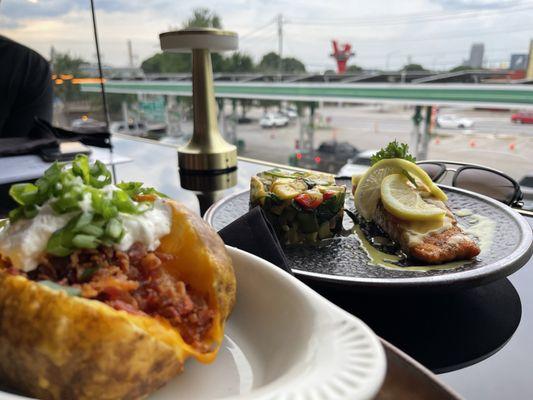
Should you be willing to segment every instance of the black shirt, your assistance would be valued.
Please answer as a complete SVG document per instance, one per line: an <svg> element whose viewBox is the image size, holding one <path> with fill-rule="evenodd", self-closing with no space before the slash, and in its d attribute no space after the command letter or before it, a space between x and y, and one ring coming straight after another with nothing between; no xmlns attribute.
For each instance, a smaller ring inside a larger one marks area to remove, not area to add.
<svg viewBox="0 0 533 400"><path fill-rule="evenodd" d="M35 115L49 122L52 120L53 105L52 96L53 90L49 63L40 55L34 51L5 37L0 36L0 137L26 136L32 127Z"/></svg>

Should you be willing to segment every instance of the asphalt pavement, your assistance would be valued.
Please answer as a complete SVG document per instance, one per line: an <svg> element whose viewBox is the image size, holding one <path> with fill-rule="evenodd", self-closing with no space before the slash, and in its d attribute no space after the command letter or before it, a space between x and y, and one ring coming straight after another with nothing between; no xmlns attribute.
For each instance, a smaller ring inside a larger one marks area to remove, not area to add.
<svg viewBox="0 0 533 400"><path fill-rule="evenodd" d="M501 170L519 180L526 173L533 172L533 125L512 124L510 118L512 111L501 111L454 109L441 109L441 113L452 114L472 119L476 125L470 130L436 128L430 142L428 158L477 163ZM412 109L399 106L346 106L344 107L324 107L317 110L318 126L315 132L315 147L325 140L335 139L349 142L360 150L379 149L394 139L409 143L410 135L413 126L411 118L413 113ZM288 127L271 129L262 129L256 121L251 123L238 126L237 137L245 141L245 148L241 155L278 163L286 164L291 154L295 152L295 144L300 132L299 121L293 121ZM247 116L258 120L264 110L252 109Z"/></svg>

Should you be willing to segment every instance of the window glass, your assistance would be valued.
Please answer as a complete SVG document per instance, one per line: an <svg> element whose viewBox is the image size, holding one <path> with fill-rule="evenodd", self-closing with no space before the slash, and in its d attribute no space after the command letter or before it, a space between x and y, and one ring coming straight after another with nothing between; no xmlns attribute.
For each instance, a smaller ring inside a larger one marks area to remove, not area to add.
<svg viewBox="0 0 533 400"><path fill-rule="evenodd" d="M152 1L96 1L96 11L112 132L143 137L178 146L187 142L192 134L191 96L176 94L171 87L190 84L191 55L160 52L159 33L191 26L223 28L239 33L239 51L211 55L216 85L231 85L236 97L219 97L219 128L227 140L237 145L241 155L268 161L336 172L351 159L367 164L369 155L357 157L344 145L335 147L328 142L349 143L359 152L378 150L393 139L408 143L419 159L451 160L481 164L504 171L518 180L533 170L533 121L528 100L506 101L518 97L514 87L524 87L533 80L530 57L533 4L517 1L488 2L481 0L396 2L381 0L354 5L341 1L296 3L222 0L214 3L192 1L185 6L169 0ZM0 25L2 34L34 49L50 61L54 75L54 124L66 127L95 126L104 122L89 2L58 0L0 1ZM423 87L429 88L426 93L401 92ZM531 100L531 89L522 93ZM330 153L327 163L321 152Z"/></svg>

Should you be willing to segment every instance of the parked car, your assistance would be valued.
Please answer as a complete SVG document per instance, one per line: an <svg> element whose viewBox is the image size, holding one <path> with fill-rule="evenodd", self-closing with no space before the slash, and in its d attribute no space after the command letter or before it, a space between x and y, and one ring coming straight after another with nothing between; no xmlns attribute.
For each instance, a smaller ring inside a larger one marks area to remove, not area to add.
<svg viewBox="0 0 533 400"><path fill-rule="evenodd" d="M458 116L449 114L439 115L436 122L438 127L443 128L460 128L458 129L472 128L474 125L474 121L468 118Z"/></svg>
<svg viewBox="0 0 533 400"><path fill-rule="evenodd" d="M110 126L110 132L113 134L125 134L135 136L145 137L158 140L166 134L167 126L163 123L157 123L149 124L139 121L130 122L127 124L123 121L119 121L115 122L112 122Z"/></svg>
<svg viewBox="0 0 533 400"><path fill-rule="evenodd" d="M288 107L288 108L281 110L280 113L286 116L291 120L298 118L298 114L296 109L291 107Z"/></svg>
<svg viewBox="0 0 533 400"><path fill-rule="evenodd" d="M321 143L317 149L311 154L304 152L298 152L292 158L295 165L304 168L327 172L335 174L339 169L342 166L346 163L348 159L355 157L358 151L354 146L347 142L327 141Z"/></svg>
<svg viewBox="0 0 533 400"><path fill-rule="evenodd" d="M349 159L345 165L341 167L337 174L338 176L349 177L357 174L361 174L365 172L371 164L371 156L375 154L378 150L367 150L358 153L353 159Z"/></svg>
<svg viewBox="0 0 533 400"><path fill-rule="evenodd" d="M289 123L289 118L286 116L279 113L267 113L260 119L259 123L262 128L266 128L281 127L287 126Z"/></svg>
<svg viewBox="0 0 533 400"><path fill-rule="evenodd" d="M515 123L528 124L533 124L533 112L520 112L513 114L511 117L511 122Z"/></svg>

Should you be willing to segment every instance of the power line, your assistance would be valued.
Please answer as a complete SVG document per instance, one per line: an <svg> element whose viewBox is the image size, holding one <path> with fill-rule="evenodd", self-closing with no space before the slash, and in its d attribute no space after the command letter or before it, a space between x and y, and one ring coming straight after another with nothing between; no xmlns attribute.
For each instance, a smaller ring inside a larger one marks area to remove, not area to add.
<svg viewBox="0 0 533 400"><path fill-rule="evenodd" d="M412 24L422 22L427 22L467 18L477 18L493 14L499 15L525 11L533 9L533 5L529 4L506 9L475 11L461 11L453 13L452 12L437 14L435 12L429 13L407 14L396 16L387 16L347 19L318 20L293 18L286 21L288 24L297 25L352 25L357 25L353 27L375 26L398 25L407 23Z"/></svg>
<svg viewBox="0 0 533 400"><path fill-rule="evenodd" d="M420 42L424 41L445 40L460 38L471 38L473 39L477 36L487 36L497 34L506 33L525 32L529 31L533 32L533 25L530 25L526 27L522 27L515 29L510 29L496 30L492 29L488 32L481 32L477 31L469 32L463 32L456 35L452 34L448 34L444 36L432 36L428 37L416 38L409 39L403 38L387 39L373 40L361 39L360 42L366 44L375 44L401 42L401 43L410 42Z"/></svg>
<svg viewBox="0 0 533 400"><path fill-rule="evenodd" d="M239 40L246 40L252 37L264 29L274 24L277 21L274 19L270 20L269 21L269 22L257 28L242 35L240 35Z"/></svg>

